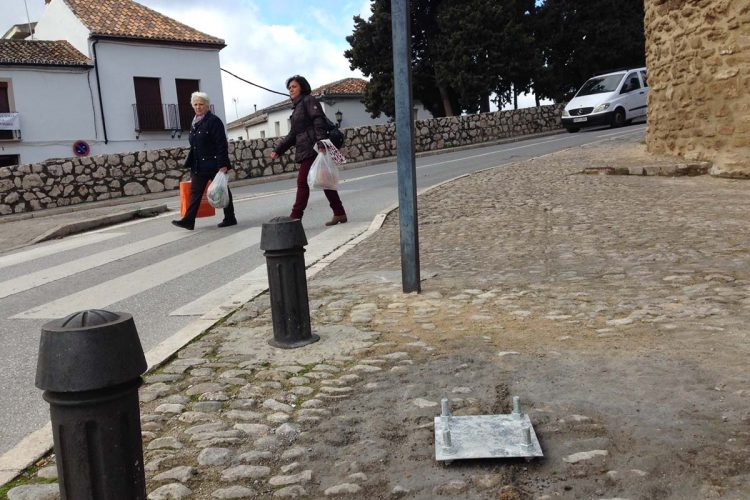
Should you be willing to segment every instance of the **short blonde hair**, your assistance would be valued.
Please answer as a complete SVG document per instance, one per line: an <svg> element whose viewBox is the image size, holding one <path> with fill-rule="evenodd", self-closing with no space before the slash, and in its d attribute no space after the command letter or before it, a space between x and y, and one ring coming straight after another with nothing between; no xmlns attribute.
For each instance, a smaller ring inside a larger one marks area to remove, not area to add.
<svg viewBox="0 0 750 500"><path fill-rule="evenodd" d="M190 103L193 104L194 100L199 99L205 102L206 105L210 105L210 99L207 93L203 92L194 92L191 95Z"/></svg>

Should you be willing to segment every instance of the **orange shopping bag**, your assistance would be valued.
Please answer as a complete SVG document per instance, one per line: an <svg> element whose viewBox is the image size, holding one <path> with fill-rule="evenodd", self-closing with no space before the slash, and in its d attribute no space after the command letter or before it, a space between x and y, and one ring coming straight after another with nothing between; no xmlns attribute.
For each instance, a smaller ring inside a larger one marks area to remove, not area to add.
<svg viewBox="0 0 750 500"><path fill-rule="evenodd" d="M180 192L181 212L181 216L184 217L190 202L191 192L191 181L180 182ZM206 190L203 194L197 215L198 218L214 216L216 212L215 208L209 204L205 193L210 185L210 181L206 186Z"/></svg>

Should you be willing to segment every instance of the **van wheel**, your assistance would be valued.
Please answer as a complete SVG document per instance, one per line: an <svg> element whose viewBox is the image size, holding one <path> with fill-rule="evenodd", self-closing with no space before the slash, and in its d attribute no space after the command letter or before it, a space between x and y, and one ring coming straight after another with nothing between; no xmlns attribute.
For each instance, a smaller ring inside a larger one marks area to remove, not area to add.
<svg viewBox="0 0 750 500"><path fill-rule="evenodd" d="M576 127L567 127L566 130L570 133L575 133L579 131L580 129Z"/></svg>
<svg viewBox="0 0 750 500"><path fill-rule="evenodd" d="M617 108L614 113L612 117L611 127L613 128L620 127L624 125L626 121L625 113L622 108Z"/></svg>

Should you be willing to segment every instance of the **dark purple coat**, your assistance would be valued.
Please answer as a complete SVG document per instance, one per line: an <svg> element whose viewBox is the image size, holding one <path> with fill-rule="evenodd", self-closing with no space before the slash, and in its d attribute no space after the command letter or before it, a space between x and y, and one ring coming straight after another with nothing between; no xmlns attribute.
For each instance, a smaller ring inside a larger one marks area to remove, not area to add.
<svg viewBox="0 0 750 500"><path fill-rule="evenodd" d="M274 150L279 156L295 145L295 163L301 163L308 158L314 158L317 154L315 147L316 142L326 138L326 118L320 103L313 95L301 95L294 101L292 113L290 118L291 126L289 134L278 143Z"/></svg>

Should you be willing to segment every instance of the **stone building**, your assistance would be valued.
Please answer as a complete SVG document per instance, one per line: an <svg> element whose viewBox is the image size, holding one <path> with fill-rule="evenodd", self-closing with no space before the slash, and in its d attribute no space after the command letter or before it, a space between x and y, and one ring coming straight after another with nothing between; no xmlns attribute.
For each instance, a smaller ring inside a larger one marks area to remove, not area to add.
<svg viewBox="0 0 750 500"><path fill-rule="evenodd" d="M728 177L750 178L750 70L750 2L743 0L645 0L645 20L647 59L650 87L647 145L650 152L678 155L690 160L699 159L713 162L711 174Z"/></svg>

